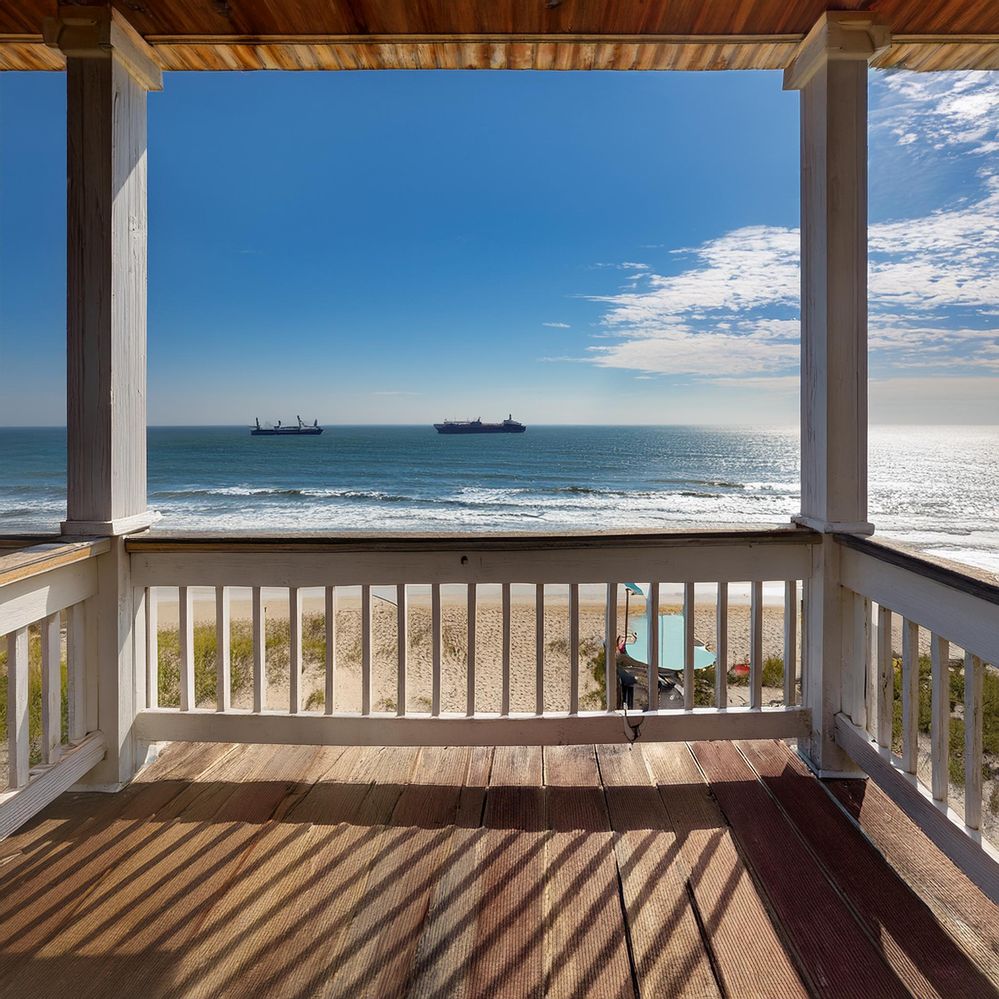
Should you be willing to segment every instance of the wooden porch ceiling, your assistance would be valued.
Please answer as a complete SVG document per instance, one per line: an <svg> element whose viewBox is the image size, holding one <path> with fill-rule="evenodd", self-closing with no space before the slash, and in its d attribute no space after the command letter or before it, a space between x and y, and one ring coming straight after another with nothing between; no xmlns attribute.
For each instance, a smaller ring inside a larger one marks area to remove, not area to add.
<svg viewBox="0 0 999 999"><path fill-rule="evenodd" d="M0 847L0 995L64 996L69 982L78 996L517 996L825 997L996 996L999 920L992 905L871 782L832 782L842 809L783 743L715 743L680 745L409 749L173 745L119 795L66 794Z"/></svg>
<svg viewBox="0 0 999 999"><path fill-rule="evenodd" d="M799 42L825 10L868 11L889 28L895 43L874 61L877 66L926 70L999 68L999 5L993 0L621 0L515 0L503 3L481 3L474 0L296 0L158 0L154 3L114 0L113 4L156 50L164 70L192 70L442 68L484 69L781 69L789 63ZM42 43L43 20L69 8L55 0L24 0L0 6L0 69L61 70L63 55Z"/></svg>

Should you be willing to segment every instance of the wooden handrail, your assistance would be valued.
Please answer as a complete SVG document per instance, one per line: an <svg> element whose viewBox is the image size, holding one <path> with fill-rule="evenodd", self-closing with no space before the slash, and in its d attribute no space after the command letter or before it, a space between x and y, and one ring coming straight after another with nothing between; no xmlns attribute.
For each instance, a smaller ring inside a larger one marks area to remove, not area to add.
<svg viewBox="0 0 999 999"><path fill-rule="evenodd" d="M111 546L107 538L89 541L75 542L54 542L22 548L0 556L0 588L14 582L18 582L49 571L94 557L107 552Z"/></svg>
<svg viewBox="0 0 999 999"><path fill-rule="evenodd" d="M835 536L837 541L845 547L870 556L888 564L910 571L933 581L999 606L999 579L994 575L978 569L935 558L931 555L913 550L894 542L853 535L840 534Z"/></svg>
<svg viewBox="0 0 999 999"><path fill-rule="evenodd" d="M149 532L126 539L126 550L136 553L171 552L240 553L268 552L275 553L321 553L483 551L513 551L536 552L552 550L669 547L682 548L696 546L764 543L817 544L821 536L812 530L794 525L783 525L759 529L709 528L692 531L648 532L550 533L527 532L516 534L474 533L451 535L429 533L325 534L281 534L250 532L234 532L222 534Z"/></svg>

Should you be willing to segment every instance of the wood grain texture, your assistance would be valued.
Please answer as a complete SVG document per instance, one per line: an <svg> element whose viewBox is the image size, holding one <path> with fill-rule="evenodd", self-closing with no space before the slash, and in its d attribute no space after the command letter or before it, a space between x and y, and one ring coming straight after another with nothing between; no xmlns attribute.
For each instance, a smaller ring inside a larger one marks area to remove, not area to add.
<svg viewBox="0 0 999 999"><path fill-rule="evenodd" d="M414 749L170 745L119 795L66 793L0 847L0 995L61 995L71 978L75 995L173 997L342 995L435 997L697 995L797 998L807 993L794 968L800 958L814 971L808 947L828 951L820 994L850 995L861 977L871 995L893 995L865 965L865 951L838 930L836 907L851 914L866 949L884 932L896 941L923 978L901 978L917 995L985 995L997 951L995 910L937 880L929 914L840 812L806 771L786 769L782 746L743 745L766 775L765 787L732 744L716 744L714 764L727 768L709 787L686 746ZM893 853L940 876L939 859L910 844L889 802L885 818ZM748 820L731 801L732 780L756 788ZM769 836L775 800L804 811L781 818L785 836ZM945 902L965 953L956 950L935 907ZM810 873L818 864L841 894L817 892ZM830 824L809 829L810 848L794 848L801 827L817 815ZM801 897L795 907L782 895L793 888ZM982 978L969 972L973 959L981 964Z"/></svg>
<svg viewBox="0 0 999 999"><path fill-rule="evenodd" d="M686 888L687 872L679 856L677 836L643 762L641 749L601 746L597 752L610 820L615 833L615 852L621 879L622 900L630 931L634 970L640 994L700 997L721 996Z"/></svg>
<svg viewBox="0 0 999 999"><path fill-rule="evenodd" d="M938 924L930 909L902 880L873 845L864 839L848 851L841 846L854 832L850 822L800 760L779 742L738 743L740 750L806 840L838 888L850 900L857 917L872 939L877 940L888 964L906 988L915 995L945 999L950 996L989 997L996 995L994 987L952 939L941 939Z"/></svg>
<svg viewBox="0 0 999 999"><path fill-rule="evenodd" d="M644 763L652 776L678 840L681 858L689 874L689 886L700 914L702 932L710 947L719 978L729 996L757 995L776 998L801 999L808 994L792 958L786 951L780 926L775 923L765 895L757 887L738 850L732 832L687 746L643 746ZM747 939L746 926L753 926L752 939Z"/></svg>
<svg viewBox="0 0 999 999"><path fill-rule="evenodd" d="M873 995L903 999L909 995L856 921L850 909L748 765L731 743L698 743L691 747L758 883L765 886L768 899L784 931L811 992L818 996L864 999Z"/></svg>
<svg viewBox="0 0 999 999"><path fill-rule="evenodd" d="M866 9L865 0L743 0L712 4L684 0L651 6L632 0L609 4L588 0L554 4L477 4L467 0L444 4L414 4L399 0L300 0L293 4L270 0L167 0L143 5L117 0L113 5L130 19L166 69L321 69L424 68L653 69L779 68L789 60L797 43L826 9ZM922 68L961 68L961 60L974 60L981 45L972 36L999 35L999 17L993 3L962 0L879 0L876 15L901 39L899 59ZM41 44L42 21L57 12L55 0L25 0L0 7L0 67L59 69L60 53Z"/></svg>

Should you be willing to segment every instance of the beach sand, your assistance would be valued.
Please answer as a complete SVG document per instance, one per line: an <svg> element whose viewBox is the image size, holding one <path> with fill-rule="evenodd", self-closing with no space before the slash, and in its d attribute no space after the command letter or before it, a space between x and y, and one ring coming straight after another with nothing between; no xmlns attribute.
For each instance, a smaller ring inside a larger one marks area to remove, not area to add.
<svg viewBox="0 0 999 999"><path fill-rule="evenodd" d="M502 680L502 609L498 597L484 596L477 601L475 626L476 710L484 712L499 712ZM361 621L359 596L355 593L337 593L335 711L355 712L360 710ZM466 705L467 668L467 610L465 600L446 595L442 602L441 711L464 712ZM536 710L536 643L533 586L530 597L516 593L511 603L511 711ZM568 609L566 600L547 595L544 618L544 710L568 711L570 679ZM430 710L432 666L430 595L417 592L409 597L408 618L407 711L422 712ZM395 604L376 596L372 600L372 710L396 711L397 622ZM580 662L579 691L581 709L601 709L605 696L594 675L593 665L604 644L604 603L581 602L579 616ZM325 665L324 604L321 590L303 593L304 641L304 701L318 707L316 699L324 688ZM286 644L269 641L267 707L278 710L288 705L288 653ZM750 644L749 606L733 602L728 613L728 665L748 660ZM783 656L783 607L763 607L763 656ZM695 636L712 650L715 646L716 611L713 603L695 605ZM176 592L163 588L157 598L159 632L164 635L177 632ZM248 591L233 590L229 606L234 634L248 631L250 608ZM215 626L214 594L208 589L194 594L195 624ZM287 628L288 598L276 590L264 600L266 618ZM729 704L746 704L749 687L730 685ZM233 690L233 706L249 707L249 690ZM645 626L642 607L628 617L631 632ZM782 690L766 688L763 703L781 702ZM624 602L618 608L619 633L624 633ZM645 707L644 687L636 695L636 707ZM680 606L662 606L662 613L680 613Z"/></svg>

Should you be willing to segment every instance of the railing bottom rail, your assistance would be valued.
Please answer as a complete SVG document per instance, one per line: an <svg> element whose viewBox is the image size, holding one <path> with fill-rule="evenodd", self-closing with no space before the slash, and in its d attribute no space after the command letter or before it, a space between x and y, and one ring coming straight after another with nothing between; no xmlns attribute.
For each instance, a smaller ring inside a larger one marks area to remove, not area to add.
<svg viewBox="0 0 999 999"><path fill-rule="evenodd" d="M654 712L598 712L467 716L325 715L199 710L183 711L152 709L138 712L134 726L135 735L144 742L189 741L308 745L403 746L481 746L574 745L635 742L673 742L806 737L810 727L810 712L806 707L669 710Z"/></svg>

